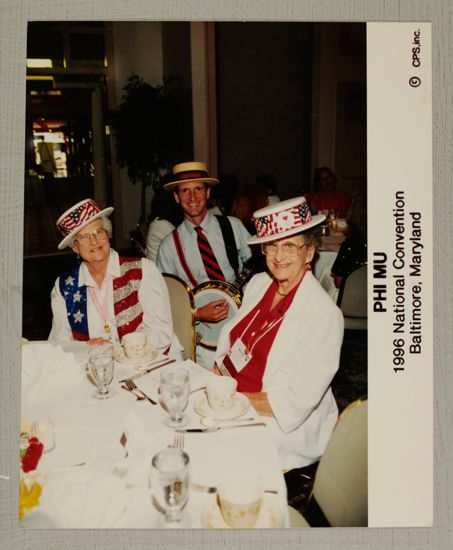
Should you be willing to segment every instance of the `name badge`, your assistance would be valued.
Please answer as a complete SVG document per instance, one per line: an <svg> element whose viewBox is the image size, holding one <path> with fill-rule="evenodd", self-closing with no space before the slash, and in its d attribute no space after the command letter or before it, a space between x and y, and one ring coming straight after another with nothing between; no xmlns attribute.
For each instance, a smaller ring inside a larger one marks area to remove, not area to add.
<svg viewBox="0 0 453 550"><path fill-rule="evenodd" d="M246 348L241 339L239 337L232 347L228 355L236 371L239 372L244 368L251 358L250 354L246 354Z"/></svg>

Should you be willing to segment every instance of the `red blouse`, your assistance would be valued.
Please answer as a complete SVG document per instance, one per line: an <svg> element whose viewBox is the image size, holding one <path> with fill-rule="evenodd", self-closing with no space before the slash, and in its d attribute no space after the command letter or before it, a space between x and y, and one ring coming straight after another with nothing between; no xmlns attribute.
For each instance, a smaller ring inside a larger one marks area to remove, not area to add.
<svg viewBox="0 0 453 550"><path fill-rule="evenodd" d="M272 309L270 309L278 287L276 281L272 283L258 304L240 321L233 328L230 333L230 349L240 337L251 358L243 369L237 372L229 356L225 356L223 364L229 372L238 382L237 390L241 392L262 392L262 381L268 357L275 338L279 330L285 314L291 304L295 294L302 280Z"/></svg>

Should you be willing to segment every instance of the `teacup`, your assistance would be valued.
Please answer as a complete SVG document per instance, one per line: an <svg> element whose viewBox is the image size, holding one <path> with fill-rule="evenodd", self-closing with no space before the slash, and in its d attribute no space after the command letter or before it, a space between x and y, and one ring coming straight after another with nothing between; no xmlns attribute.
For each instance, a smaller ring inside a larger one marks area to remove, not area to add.
<svg viewBox="0 0 453 550"><path fill-rule="evenodd" d="M237 380L229 376L218 376L216 375L209 378L206 384L206 393L209 406L213 409L219 411L225 411L230 409L234 406L234 401L237 385Z"/></svg>
<svg viewBox="0 0 453 550"><path fill-rule="evenodd" d="M262 503L264 491L262 484L255 476L235 473L230 475L223 480L218 489L218 500L221 512L225 521L230 527L237 528L250 528L254 526L258 519Z"/></svg>
<svg viewBox="0 0 453 550"><path fill-rule="evenodd" d="M132 332L124 335L122 339L122 343L125 355L130 359L138 359L142 358L145 354L147 350L147 343L146 334L139 332Z"/></svg>

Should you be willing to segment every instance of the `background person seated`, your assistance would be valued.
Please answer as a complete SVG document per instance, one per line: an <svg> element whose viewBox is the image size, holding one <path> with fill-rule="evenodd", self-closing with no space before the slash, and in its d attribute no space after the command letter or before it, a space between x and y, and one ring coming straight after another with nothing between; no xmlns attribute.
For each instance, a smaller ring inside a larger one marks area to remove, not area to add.
<svg viewBox="0 0 453 550"><path fill-rule="evenodd" d="M348 228L348 235L341 245L340 249L331 270L334 283L336 288L340 288L343 281L350 273L367 263L367 205L366 190L364 189L357 193L354 197L347 220Z"/></svg>
<svg viewBox="0 0 453 550"><path fill-rule="evenodd" d="M325 166L316 169L313 178L313 191L309 192L305 194L307 200L314 210L318 212L326 210L333 210L339 218L346 217L352 200L348 194L336 188L336 178L331 169Z"/></svg>

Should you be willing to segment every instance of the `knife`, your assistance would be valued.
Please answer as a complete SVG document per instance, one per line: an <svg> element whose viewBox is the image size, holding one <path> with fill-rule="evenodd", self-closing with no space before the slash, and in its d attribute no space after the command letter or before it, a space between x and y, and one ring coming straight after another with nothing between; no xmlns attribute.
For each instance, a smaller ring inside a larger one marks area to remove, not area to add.
<svg viewBox="0 0 453 550"><path fill-rule="evenodd" d="M152 371L172 363L176 362L176 359L166 359L160 361L162 362L155 364L148 369L135 375L126 378L133 380L134 380L143 376L147 374ZM119 383L123 383L127 379L124 379L119 381Z"/></svg>
<svg viewBox="0 0 453 550"><path fill-rule="evenodd" d="M237 424L229 426L218 426L211 428L186 428L176 429L175 432L185 433L196 432L214 432L220 430L231 428L235 428L255 426L267 426L263 421L259 423Z"/></svg>

